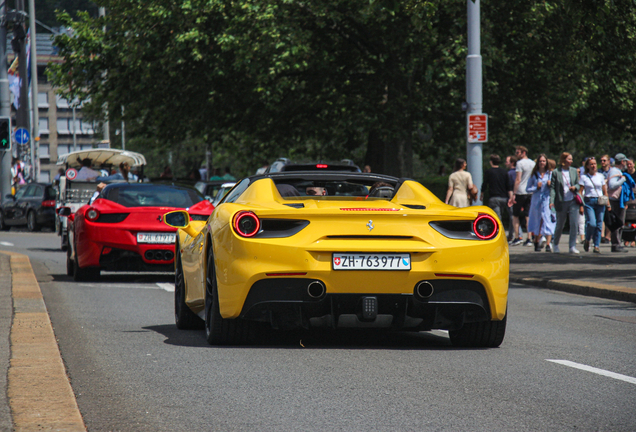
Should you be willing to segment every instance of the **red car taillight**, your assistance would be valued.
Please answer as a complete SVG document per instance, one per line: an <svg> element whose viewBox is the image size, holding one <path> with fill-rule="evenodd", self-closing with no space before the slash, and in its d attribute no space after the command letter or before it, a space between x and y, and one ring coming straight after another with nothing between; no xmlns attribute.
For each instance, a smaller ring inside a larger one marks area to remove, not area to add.
<svg viewBox="0 0 636 432"><path fill-rule="evenodd" d="M259 232L261 225L259 218L251 211L240 211L234 216L234 220L233 225L234 229L239 236L248 238L255 236Z"/></svg>
<svg viewBox="0 0 636 432"><path fill-rule="evenodd" d="M55 207L56 203L56 201L54 200L46 200L42 202L42 207Z"/></svg>
<svg viewBox="0 0 636 432"><path fill-rule="evenodd" d="M498 224L496 220L490 215L482 214L477 217L473 223L473 229L475 234L479 239L483 240L487 240L491 239L495 237L498 231Z"/></svg>
<svg viewBox="0 0 636 432"><path fill-rule="evenodd" d="M99 217L100 214L99 211L93 208L90 208L90 209L86 211L86 219L92 222L96 221Z"/></svg>

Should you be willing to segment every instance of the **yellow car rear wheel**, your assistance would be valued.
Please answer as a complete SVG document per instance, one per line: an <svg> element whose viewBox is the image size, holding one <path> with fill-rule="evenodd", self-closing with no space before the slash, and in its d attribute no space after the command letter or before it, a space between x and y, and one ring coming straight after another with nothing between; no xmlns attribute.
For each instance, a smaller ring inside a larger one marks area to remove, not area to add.
<svg viewBox="0 0 636 432"><path fill-rule="evenodd" d="M178 242L175 251L175 286L175 321L177 328L182 330L199 329L203 328L203 321L185 304L185 284L180 251L179 252Z"/></svg>
<svg viewBox="0 0 636 432"><path fill-rule="evenodd" d="M454 346L461 347L482 347L491 348L498 347L503 341L505 333L507 319L507 315L500 321L490 321L464 324L462 328L458 330L449 331L450 340Z"/></svg>
<svg viewBox="0 0 636 432"><path fill-rule="evenodd" d="M253 323L239 318L233 319L224 319L220 313L218 299L218 290L213 253L211 249L208 253L208 260L206 282L205 307L205 325L206 337L209 344L214 345L229 345L247 343L251 341L254 335L254 327Z"/></svg>

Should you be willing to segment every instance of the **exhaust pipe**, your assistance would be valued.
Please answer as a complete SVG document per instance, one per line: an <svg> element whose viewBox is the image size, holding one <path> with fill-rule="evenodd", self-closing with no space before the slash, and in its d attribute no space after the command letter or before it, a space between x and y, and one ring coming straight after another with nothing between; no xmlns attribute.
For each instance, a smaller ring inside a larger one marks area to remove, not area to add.
<svg viewBox="0 0 636 432"><path fill-rule="evenodd" d="M155 255L154 251L150 250L145 252L145 258L148 260L153 260L155 259Z"/></svg>
<svg viewBox="0 0 636 432"><path fill-rule="evenodd" d="M319 299L325 296L326 292L326 288L324 284L320 281L313 281L308 285L307 290L307 292L310 297L315 299Z"/></svg>
<svg viewBox="0 0 636 432"><path fill-rule="evenodd" d="M168 261L173 259L174 255L175 254L171 251L165 251L164 254L164 260Z"/></svg>
<svg viewBox="0 0 636 432"><path fill-rule="evenodd" d="M434 291L434 287L430 282L426 281L420 281L416 286L414 291L414 295L421 300L425 300L431 297Z"/></svg>

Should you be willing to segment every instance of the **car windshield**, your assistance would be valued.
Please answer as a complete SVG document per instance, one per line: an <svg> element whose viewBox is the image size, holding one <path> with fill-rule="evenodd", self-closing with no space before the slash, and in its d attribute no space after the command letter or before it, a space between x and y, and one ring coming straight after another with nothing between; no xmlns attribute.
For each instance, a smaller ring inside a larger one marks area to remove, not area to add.
<svg viewBox="0 0 636 432"><path fill-rule="evenodd" d="M172 207L187 208L205 199L196 190L166 185L128 185L109 189L103 197L126 207Z"/></svg>
<svg viewBox="0 0 636 432"><path fill-rule="evenodd" d="M365 179L319 180L281 180L274 181L281 196L286 199L326 199L333 200L350 199L354 197L366 199L391 199L394 193L395 183L391 182L370 181Z"/></svg>

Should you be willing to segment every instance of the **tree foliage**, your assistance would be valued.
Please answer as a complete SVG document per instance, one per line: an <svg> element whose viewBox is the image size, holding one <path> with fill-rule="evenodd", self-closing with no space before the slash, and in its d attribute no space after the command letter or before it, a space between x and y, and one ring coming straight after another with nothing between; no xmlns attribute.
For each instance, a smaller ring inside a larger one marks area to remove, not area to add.
<svg viewBox="0 0 636 432"><path fill-rule="evenodd" d="M81 12L76 20L63 13L57 18L74 33L55 39L66 62L50 67L50 79L64 91L91 101L96 114L105 102L110 107L125 106L127 136L160 152L178 152L182 142L199 142L198 152L211 145L215 154L250 173L265 160L280 156L319 159L353 158L359 163L370 162L377 171L409 176L419 171L429 172L465 153L465 116L460 107L465 97L466 2L434 0L421 1L357 0L183 0L103 0L108 16L98 19ZM482 1L482 53L484 60L484 111L490 114L490 140L484 151L509 154L513 145L526 144L532 151L554 153L567 149L584 153L630 145L634 141L636 82L630 69L636 58L636 12L630 0L582 2L577 0L492 2ZM121 110L110 109L111 118L117 121Z"/></svg>

